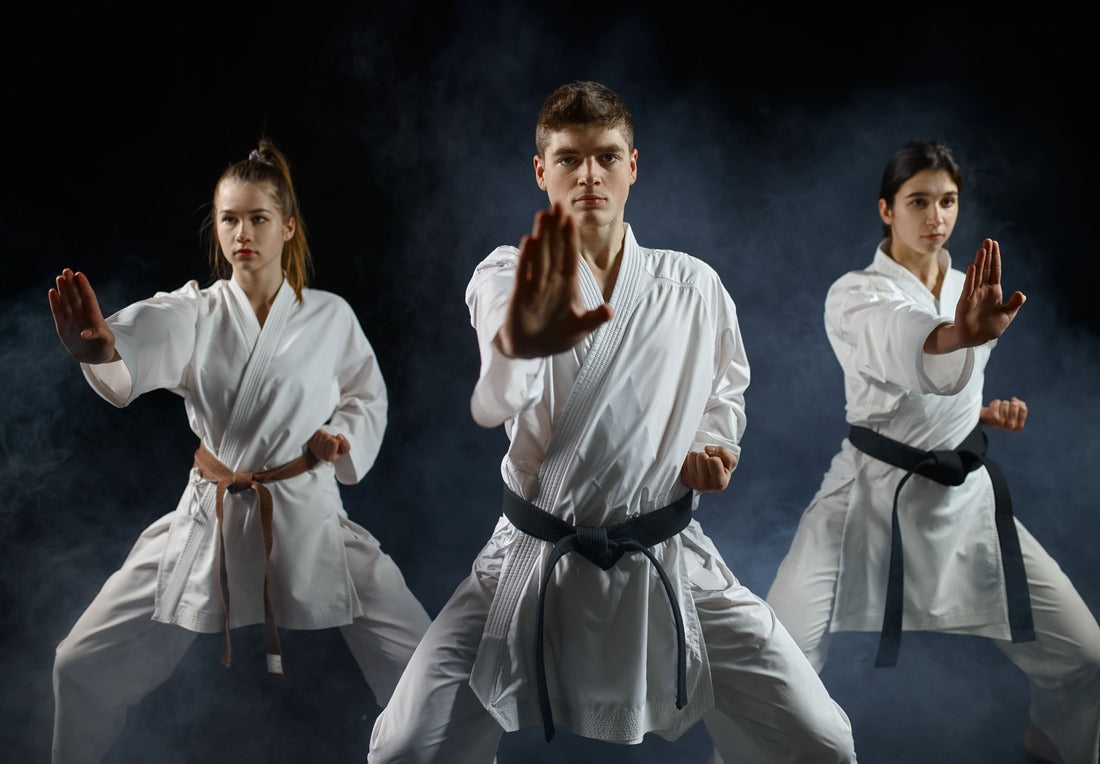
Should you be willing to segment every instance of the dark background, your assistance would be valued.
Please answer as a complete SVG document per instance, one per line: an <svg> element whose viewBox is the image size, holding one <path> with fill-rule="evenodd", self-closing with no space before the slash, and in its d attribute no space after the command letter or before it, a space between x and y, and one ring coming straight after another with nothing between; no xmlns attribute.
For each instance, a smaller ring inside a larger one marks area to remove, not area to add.
<svg viewBox="0 0 1100 764"><path fill-rule="evenodd" d="M836 276L869 262L881 231L875 203L882 168L891 151L912 136L940 137L953 145L967 175L952 251L965 264L985 235L1001 240L1006 286L1030 297L988 368L987 397L1021 396L1030 406L1028 425L1021 434L991 433L992 452L1010 478L1017 515L1063 566L1094 613L1100 613L1100 481L1096 470L1100 326L1094 294L1097 277L1093 39L1082 26L967 14L937 5L874 14L714 11L719 6L561 3L530 9L507 3L352 5L180 6L137 12L38 5L5 22L0 257L0 450L0 758L17 763L49 760L52 652L146 525L175 506L196 444L177 396L151 393L120 412L96 396L57 340L45 296L55 274L66 265L88 273L105 312L209 274L199 233L216 177L266 133L290 156L316 260L315 285L349 299L376 350L390 393L390 422L376 467L359 485L342 489L350 516L376 533L432 616L437 613L494 527L505 434L476 427L467 410L479 359L462 292L475 264L499 243L516 243L546 200L532 180L533 123L543 96L571 79L600 79L621 94L635 115L640 173L625 214L642 244L688 250L716 267L737 304L753 374L741 464L729 491L703 500L697 517L743 582L763 596L797 525L845 431L841 374L822 331L823 295ZM276 687L264 679L258 628L236 635L234 668L220 667L218 636L201 637L171 680L134 709L111 762L362 762L376 707L337 631L283 633L289 681ZM1027 682L990 642L976 639L907 633L898 668L872 669L874 634L838 634L822 678L853 720L860 762L1026 762ZM710 740L699 725L678 741L616 747L560 734L548 745L534 728L503 737L499 762L705 762Z"/></svg>

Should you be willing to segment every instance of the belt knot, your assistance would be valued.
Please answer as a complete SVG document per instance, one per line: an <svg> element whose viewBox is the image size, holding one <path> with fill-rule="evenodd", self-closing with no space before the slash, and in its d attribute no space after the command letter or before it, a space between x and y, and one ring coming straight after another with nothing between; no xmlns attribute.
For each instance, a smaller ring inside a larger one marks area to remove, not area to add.
<svg viewBox="0 0 1100 764"><path fill-rule="evenodd" d="M628 550L620 542L610 539L606 527L596 527L576 526L576 552L605 571L613 567Z"/></svg>
<svg viewBox="0 0 1100 764"><path fill-rule="evenodd" d="M234 473L227 478L228 483L227 490L231 493L237 493L251 488L254 482L254 473L249 472L245 473Z"/></svg>

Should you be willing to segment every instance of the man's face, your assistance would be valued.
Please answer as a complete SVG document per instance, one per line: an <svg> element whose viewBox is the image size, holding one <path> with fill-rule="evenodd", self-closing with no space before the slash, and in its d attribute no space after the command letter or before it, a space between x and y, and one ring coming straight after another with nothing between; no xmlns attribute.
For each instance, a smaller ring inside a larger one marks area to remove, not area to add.
<svg viewBox="0 0 1100 764"><path fill-rule="evenodd" d="M637 174L637 149L630 150L619 130L597 125L582 125L554 132L543 156L534 156L536 180L539 188L547 192L551 205L559 203L569 212L580 227L600 227L622 222L630 186L635 182Z"/></svg>

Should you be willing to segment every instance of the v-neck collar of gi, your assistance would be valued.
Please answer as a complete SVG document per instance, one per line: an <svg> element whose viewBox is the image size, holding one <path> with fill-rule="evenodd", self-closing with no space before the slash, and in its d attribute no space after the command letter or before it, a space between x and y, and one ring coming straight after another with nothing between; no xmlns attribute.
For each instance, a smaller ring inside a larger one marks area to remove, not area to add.
<svg viewBox="0 0 1100 764"><path fill-rule="evenodd" d="M940 301L917 276L888 255L884 249L885 239L879 245L875 253L874 264L875 269L894 279L902 290L915 299L921 302L933 302L938 310ZM951 260L949 252L942 248L937 258L937 264L944 276L945 282L951 267ZM941 296L944 289L941 285Z"/></svg>

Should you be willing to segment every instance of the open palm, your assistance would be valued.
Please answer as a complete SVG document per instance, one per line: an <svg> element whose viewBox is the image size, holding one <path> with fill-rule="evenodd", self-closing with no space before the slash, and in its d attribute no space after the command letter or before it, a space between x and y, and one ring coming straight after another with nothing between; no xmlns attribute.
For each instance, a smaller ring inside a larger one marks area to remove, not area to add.
<svg viewBox="0 0 1100 764"><path fill-rule="evenodd" d="M537 212L532 232L521 241L515 281L507 315L499 337L501 348L508 356L528 358L549 356L570 349L611 317L611 307L605 304L591 311L585 310L581 296L577 271L579 247L577 233L572 217L556 204L552 209Z"/></svg>
<svg viewBox="0 0 1100 764"><path fill-rule="evenodd" d="M103 317L94 292L86 276L67 268L56 279L56 286L48 291L48 298L58 336L70 354L79 362L93 364L109 362L118 358L115 347L115 337Z"/></svg>

